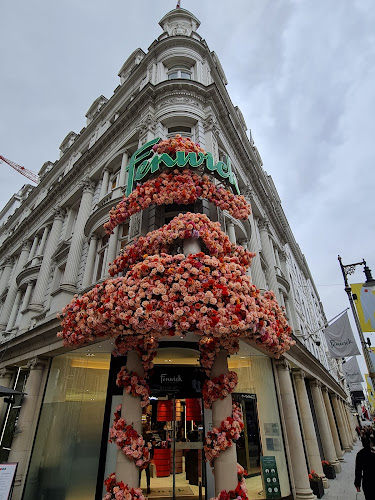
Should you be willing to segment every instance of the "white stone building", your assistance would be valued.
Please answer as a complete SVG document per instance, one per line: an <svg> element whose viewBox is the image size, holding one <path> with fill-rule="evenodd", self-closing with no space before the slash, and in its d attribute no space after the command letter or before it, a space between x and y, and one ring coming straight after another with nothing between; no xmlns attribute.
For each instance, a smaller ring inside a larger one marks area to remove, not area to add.
<svg viewBox="0 0 375 500"><path fill-rule="evenodd" d="M231 357L228 365L239 374L238 396L244 404L249 422L244 447L236 451L252 472L246 481L250 492L261 491L260 457L272 455L276 459L282 498L313 499L308 480L308 470L314 469L322 476L325 487L330 486L320 464L323 459L331 462L338 473L343 454L351 449L354 438L354 425L347 403L340 365L328 358L321 328L326 322L324 311L306 261L291 231L272 179L263 168L262 160L239 108L233 105L226 89L227 80L218 58L197 32L200 24L196 17L184 9L174 9L159 22L163 33L150 46L147 53L140 49L135 50L121 67L119 85L109 99L103 96L96 98L86 114L87 124L79 133L69 132L61 144L59 160L44 164L39 173L41 181L36 187L25 186L14 198L14 211L11 200L0 214L0 332L0 385L26 391L27 395L10 403L0 400L1 433L0 450L2 461L19 462L13 499L98 499L103 497L103 479L110 472L117 455L106 445L110 414L118 398L111 382L115 360L111 359L112 343L108 341L72 351L68 350L56 336L60 325L56 315L77 293L82 293L108 276L108 265L124 247L137 237L164 224L182 210L202 212L219 221L231 240L256 253L250 272L253 283L261 290L272 289L285 310L297 343L279 361L242 342L239 354ZM251 203L252 215L242 223L203 200L186 207L170 205L163 208L152 206L115 229L110 237L105 234L102 224L108 220L108 211L122 199L127 181L126 167L132 154L142 145L155 137L168 138L178 134L191 138L218 160L229 157L241 191ZM165 372L168 364L186 369L197 364L192 342L172 342L167 338L155 361ZM194 495L215 496L212 475L201 460L200 482L193 481L189 487ZM151 486L157 481L161 498L183 474L172 471L169 477L152 479ZM168 395L158 395L160 401Z"/></svg>

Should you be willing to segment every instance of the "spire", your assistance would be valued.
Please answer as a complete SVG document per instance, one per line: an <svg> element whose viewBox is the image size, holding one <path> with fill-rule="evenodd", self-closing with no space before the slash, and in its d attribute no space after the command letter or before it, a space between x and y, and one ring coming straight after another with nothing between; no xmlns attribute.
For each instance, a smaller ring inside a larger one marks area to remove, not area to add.
<svg viewBox="0 0 375 500"><path fill-rule="evenodd" d="M160 20L159 24L165 33L166 32L169 36L174 36L178 35L185 36L190 36L199 28L200 22L193 14L186 10L180 7L180 0L177 3L176 8L169 12Z"/></svg>

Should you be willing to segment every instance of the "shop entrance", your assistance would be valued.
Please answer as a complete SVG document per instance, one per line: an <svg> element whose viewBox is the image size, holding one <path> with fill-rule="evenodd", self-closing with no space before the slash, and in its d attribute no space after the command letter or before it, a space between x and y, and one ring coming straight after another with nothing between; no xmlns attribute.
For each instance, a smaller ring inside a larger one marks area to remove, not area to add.
<svg viewBox="0 0 375 500"><path fill-rule="evenodd" d="M193 500L205 498L206 466L203 455L204 423L203 406L201 396L201 390L203 383L201 371L194 367L156 365L152 376L149 381L151 392L150 403L143 418L143 436L146 441L151 443L153 459L148 469L141 473L141 489L148 492L148 497L157 499L166 498Z"/></svg>

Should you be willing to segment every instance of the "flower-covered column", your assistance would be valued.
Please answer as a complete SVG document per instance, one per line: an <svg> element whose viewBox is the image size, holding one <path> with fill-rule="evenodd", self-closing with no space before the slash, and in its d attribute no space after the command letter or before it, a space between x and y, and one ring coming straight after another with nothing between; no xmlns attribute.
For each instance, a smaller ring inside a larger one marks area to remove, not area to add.
<svg viewBox="0 0 375 500"><path fill-rule="evenodd" d="M141 398L126 392L126 388L124 386L123 394L121 415L125 420L127 425L131 425L136 432L141 435L142 433L142 415ZM128 484L130 488L138 488L139 484L139 468L134 460L132 460L125 455L121 449L117 451L116 476L116 480L121 481ZM134 349L127 354L126 369L130 372L136 372L138 375L143 377L144 372L140 357Z"/></svg>
<svg viewBox="0 0 375 500"><path fill-rule="evenodd" d="M223 490L234 490L237 486L237 461L236 446L234 445L221 452L219 456L214 461L215 489L216 496ZM213 428L220 429L222 423L227 417L232 415L232 398L229 393L224 399L219 399L213 402L212 407L212 422ZM228 374L227 352L224 350L220 350L212 367L211 374L211 378L218 377L222 374Z"/></svg>

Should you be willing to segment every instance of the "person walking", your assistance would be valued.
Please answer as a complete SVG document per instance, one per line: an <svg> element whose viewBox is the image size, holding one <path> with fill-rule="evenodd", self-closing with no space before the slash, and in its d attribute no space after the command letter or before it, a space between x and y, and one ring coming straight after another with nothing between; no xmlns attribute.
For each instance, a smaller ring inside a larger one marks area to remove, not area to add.
<svg viewBox="0 0 375 500"><path fill-rule="evenodd" d="M355 467L355 479L354 484L358 492L361 491L361 484L366 500L374 500L375 496L374 492L375 490L375 451L371 447L370 439L364 436L362 439L363 448L357 453Z"/></svg>

